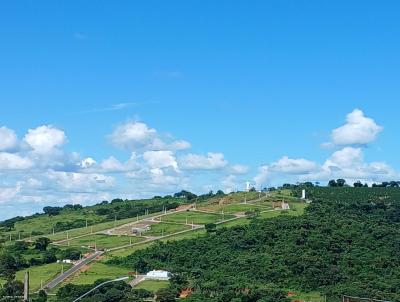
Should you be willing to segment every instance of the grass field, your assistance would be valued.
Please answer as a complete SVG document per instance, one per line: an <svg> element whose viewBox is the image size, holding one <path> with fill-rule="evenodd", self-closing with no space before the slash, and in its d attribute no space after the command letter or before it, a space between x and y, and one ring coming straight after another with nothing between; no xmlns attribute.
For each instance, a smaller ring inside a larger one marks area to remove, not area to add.
<svg viewBox="0 0 400 302"><path fill-rule="evenodd" d="M158 291L159 289L166 288L169 286L169 281L164 281L150 280L146 280L142 282L135 286L135 289L145 289L149 291L154 293Z"/></svg>
<svg viewBox="0 0 400 302"><path fill-rule="evenodd" d="M85 247L92 246L92 247L96 244L97 249L105 249L122 246L131 244L129 242L135 243L145 240L141 237L129 236L114 236L102 234L95 234L93 235L87 236L70 240L68 245L71 247L79 248L83 246ZM67 242L63 242L62 246L68 246Z"/></svg>
<svg viewBox="0 0 400 302"><path fill-rule="evenodd" d="M68 283L77 284L77 285L84 284L93 284L96 280L101 279L113 279L126 276L128 275L129 269L123 268L117 266L113 266L99 262L95 262L90 265L90 269L80 273L74 276L70 279Z"/></svg>
<svg viewBox="0 0 400 302"><path fill-rule="evenodd" d="M54 234L55 235L50 234L46 236L53 241L63 240L67 238L67 231L69 238L71 238L96 232L101 231L112 228L115 226L117 227L129 223L134 222L141 219L154 216L161 213L154 213L150 215L123 219L115 221L111 221L99 223L92 226L85 227L61 232Z"/></svg>
<svg viewBox="0 0 400 302"><path fill-rule="evenodd" d="M198 209L203 209L215 212L220 214L222 210L225 213L231 214L236 213L244 213L244 212L253 210L258 208L261 211L272 209L272 205L262 205L256 204L258 205L250 204L229 204L227 205L207 205L203 207L202 207Z"/></svg>
<svg viewBox="0 0 400 302"><path fill-rule="evenodd" d="M144 233L142 234L145 236L158 236L167 235L175 233L186 230L192 228L189 226L180 224L166 223L161 222L156 224L151 225L151 230Z"/></svg>
<svg viewBox="0 0 400 302"><path fill-rule="evenodd" d="M51 234L53 231L53 226L58 222L72 222L78 220L83 220L87 219L95 223L100 223L103 219L102 217L94 214L87 213L76 211L67 211L56 216L49 216L45 215L36 217L34 219L30 219L19 221L15 223L15 228L12 232L15 240L20 233L22 238L29 237L32 231L39 231L44 234Z"/></svg>
<svg viewBox="0 0 400 302"><path fill-rule="evenodd" d="M186 223L186 219L189 225L193 222L195 224L205 224L219 222L223 220L223 217L225 220L235 217L232 215L225 215L209 213L196 212L192 211L188 211L186 212L182 212L165 216L161 219L164 221L180 223Z"/></svg>
<svg viewBox="0 0 400 302"><path fill-rule="evenodd" d="M49 281L56 276L61 273L62 265L66 271L68 269L73 265L69 264L64 264L52 263L50 264L30 267L29 269L24 270L16 272L16 279L20 281L24 280L25 271L29 271L30 281L30 291L34 292L41 288L41 282L43 282L43 286L47 281Z"/></svg>

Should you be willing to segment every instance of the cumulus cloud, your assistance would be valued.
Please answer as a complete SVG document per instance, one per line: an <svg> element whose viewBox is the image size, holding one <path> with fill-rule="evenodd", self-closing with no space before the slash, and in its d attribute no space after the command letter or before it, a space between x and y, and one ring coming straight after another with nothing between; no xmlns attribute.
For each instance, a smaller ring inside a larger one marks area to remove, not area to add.
<svg viewBox="0 0 400 302"><path fill-rule="evenodd" d="M22 187L20 183L18 183L13 187L1 187L0 190L0 204L3 203L4 203L16 197L21 190L21 186Z"/></svg>
<svg viewBox="0 0 400 302"><path fill-rule="evenodd" d="M167 149L176 150L183 150L191 148L191 144L188 142L184 140L179 140L172 142L167 148Z"/></svg>
<svg viewBox="0 0 400 302"><path fill-rule="evenodd" d="M88 157L84 159L83 159L80 164L81 167L85 169L88 168L89 168L95 165L96 163L96 162L93 158L89 157Z"/></svg>
<svg viewBox="0 0 400 302"><path fill-rule="evenodd" d="M47 178L55 183L58 187L61 190L74 193L75 192L95 192L98 190L103 190L110 189L114 183L113 177L104 175L96 173L89 174L72 172L56 171L51 170L47 172Z"/></svg>
<svg viewBox="0 0 400 302"><path fill-rule="evenodd" d="M0 151L8 151L14 149L17 145L18 141L17 136L13 130L3 126L4 127L0 127Z"/></svg>
<svg viewBox="0 0 400 302"><path fill-rule="evenodd" d="M222 188L222 190L226 193L234 192L235 191L242 187L243 187L243 183L241 187L240 185L236 175L232 175L232 174L224 177L221 182Z"/></svg>
<svg viewBox="0 0 400 302"><path fill-rule="evenodd" d="M285 156L278 160L278 161L271 164L269 168L270 171L291 174L304 174L309 173L316 170L318 166L315 162L307 160L302 158L298 159L292 159L286 156Z"/></svg>
<svg viewBox="0 0 400 302"><path fill-rule="evenodd" d="M24 140L32 149L35 153L42 154L48 154L54 152L58 148L65 144L67 139L65 133L61 130L50 125L44 125L38 127L34 129L29 129L27 134L25 135Z"/></svg>
<svg viewBox="0 0 400 302"><path fill-rule="evenodd" d="M346 147L333 153L330 158L327 159L323 166L325 168L337 167L340 168L346 168L350 167L359 166L363 161L363 153L361 149L361 148Z"/></svg>
<svg viewBox="0 0 400 302"><path fill-rule="evenodd" d="M191 144L184 140L174 140L170 138L162 137L155 128L150 128L147 124L140 122L130 121L125 123L124 123L117 126L113 133L108 136L111 143L117 147L129 150L152 150L156 151L169 150L173 151L184 150L190 148Z"/></svg>
<svg viewBox="0 0 400 302"><path fill-rule="evenodd" d="M224 168L229 163L224 159L224 155L221 153L215 153L209 152L206 156L198 154L188 154L184 156L180 159L180 165L183 169L192 170L212 170Z"/></svg>
<svg viewBox="0 0 400 302"><path fill-rule="evenodd" d="M35 165L34 164L32 160L28 158L23 157L17 154L15 154L4 152L0 152L0 170L23 170L31 168Z"/></svg>
<svg viewBox="0 0 400 302"><path fill-rule="evenodd" d="M109 137L110 140L115 146L123 148L131 149L140 148L150 143L155 139L157 135L157 131L153 128L149 128L145 123L131 121L119 125L113 132Z"/></svg>
<svg viewBox="0 0 400 302"><path fill-rule="evenodd" d="M165 151L148 151L144 152L143 157L144 159L147 163L150 168L155 169L171 167L175 169L176 170L178 170L178 164L174 155L173 156L173 152L168 150L163 150Z"/></svg>
<svg viewBox="0 0 400 302"><path fill-rule="evenodd" d="M333 143L340 146L347 145L364 145L372 142L376 139L378 135L383 129L383 127L378 125L372 118L366 117L362 110L356 109L347 115L346 124L340 127L333 130L331 135Z"/></svg>
<svg viewBox="0 0 400 302"><path fill-rule="evenodd" d="M268 183L270 179L270 175L269 166L267 165L263 165L258 168L258 172L256 176L253 179L256 184L257 188L259 186L264 186Z"/></svg>
<svg viewBox="0 0 400 302"><path fill-rule="evenodd" d="M135 152L133 152L130 158L126 162L122 162L117 159L113 156L111 156L108 158L102 161L100 165L100 170L104 172L127 172L135 170L139 170L140 166L137 162L137 156Z"/></svg>

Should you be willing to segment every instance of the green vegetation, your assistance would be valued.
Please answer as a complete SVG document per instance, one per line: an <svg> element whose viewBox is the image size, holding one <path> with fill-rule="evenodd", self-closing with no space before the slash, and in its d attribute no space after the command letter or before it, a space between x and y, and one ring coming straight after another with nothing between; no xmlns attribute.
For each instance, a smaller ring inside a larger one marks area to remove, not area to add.
<svg viewBox="0 0 400 302"><path fill-rule="evenodd" d="M67 270L73 265L69 264L52 263L38 266L34 266L16 273L16 280L23 281L24 277L26 271L29 271L30 279L30 287L31 291L38 291L41 287L42 281L44 286L48 280L49 281L56 276L61 273L62 269Z"/></svg>
<svg viewBox="0 0 400 302"><path fill-rule="evenodd" d="M218 229L213 233L199 237L194 240L184 240L166 243L158 242L143 250L138 250L129 256L110 259L109 263L136 269L142 272L158 268L163 268L185 278L197 291L186 301L262 301L260 297L276 297L270 301L286 301L287 288L299 293L318 292L328 295L328 299L337 299L343 294L354 295L394 301L400 301L398 286L400 279L400 258L396 256L400 253L400 190L396 188L358 188L337 187L333 188L313 188L308 191L314 202L300 215L304 208L301 204L295 205L296 216L281 214L279 210L270 213L278 213L278 217L269 220L258 218L252 219L249 225Z"/></svg>
<svg viewBox="0 0 400 302"><path fill-rule="evenodd" d="M62 245L76 248L83 247L89 247L93 248L96 246L97 249L107 249L120 246L129 245L132 241L132 243L136 243L144 240L144 237L128 236L123 235L119 236L115 235L95 234L96 235L91 235L73 239L69 241L69 246L67 241L63 241Z"/></svg>
<svg viewBox="0 0 400 302"><path fill-rule="evenodd" d="M217 212L221 213L221 211L228 214L244 212L256 209L260 209L258 210L263 211L270 209L272 209L271 205L264 205L244 204L229 204L225 205L211 205L205 206L198 209L203 209L210 211Z"/></svg>
<svg viewBox="0 0 400 302"><path fill-rule="evenodd" d="M90 269L87 269L74 276L68 283L75 284L75 285L90 284L94 283L97 279L113 279L126 276L131 270L126 268L122 268L117 266L108 265L100 262L96 262L90 265Z"/></svg>
<svg viewBox="0 0 400 302"><path fill-rule="evenodd" d="M142 299L137 299L136 292L132 291L130 286L124 282L120 281L121 282L116 282L107 284L102 286L98 289L94 291L92 295L87 298L82 299L83 302L94 301L120 302L129 301L142 301ZM100 279L92 284L79 285L69 284L59 289L57 293L56 300L58 302L70 302L105 281L105 279Z"/></svg>
<svg viewBox="0 0 400 302"><path fill-rule="evenodd" d="M167 235L175 233L186 230L191 229L191 227L186 225L181 224L167 223L162 222L155 224L151 225L151 230L144 233L142 234L145 236L158 236Z"/></svg>
<svg viewBox="0 0 400 302"><path fill-rule="evenodd" d="M167 196L165 197L156 197L146 200L129 200L115 199L110 202L105 201L99 204L93 206L85 207L78 205L67 205L63 207L44 207L44 213L25 217L18 217L0 222L0 242L7 242L8 239L16 240L20 238L28 238L45 235L54 240L66 239L68 229L69 231L69 237L77 236L106 229L114 226L131 222L138 216L144 215L146 211L149 215L162 212L165 209L173 209L189 201L185 198Z"/></svg>
<svg viewBox="0 0 400 302"><path fill-rule="evenodd" d="M235 217L232 215L224 215L220 214L208 213L189 211L185 211L187 212L183 212L172 214L162 217L162 221L172 222L179 223L186 223L191 224L192 222L195 224L203 224L219 222Z"/></svg>
<svg viewBox="0 0 400 302"><path fill-rule="evenodd" d="M135 286L135 289L144 289L153 293L155 293L159 290L163 288L168 288L169 284L169 281L165 281L149 280L145 280Z"/></svg>

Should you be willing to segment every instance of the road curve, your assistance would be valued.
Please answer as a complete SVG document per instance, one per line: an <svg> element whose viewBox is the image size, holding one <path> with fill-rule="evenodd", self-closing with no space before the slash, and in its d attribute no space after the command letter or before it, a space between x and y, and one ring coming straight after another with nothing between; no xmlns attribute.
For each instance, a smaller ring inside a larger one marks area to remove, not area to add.
<svg viewBox="0 0 400 302"><path fill-rule="evenodd" d="M91 262L104 253L103 251L97 251L88 257L83 259L71 268L55 278L48 283L44 286L44 289L52 289L72 275Z"/></svg>

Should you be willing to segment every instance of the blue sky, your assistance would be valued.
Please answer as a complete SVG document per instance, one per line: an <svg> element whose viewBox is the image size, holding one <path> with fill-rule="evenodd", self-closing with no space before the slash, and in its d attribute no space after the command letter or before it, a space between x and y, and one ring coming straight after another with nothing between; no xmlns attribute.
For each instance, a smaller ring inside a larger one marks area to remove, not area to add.
<svg viewBox="0 0 400 302"><path fill-rule="evenodd" d="M170 193L183 188L198 192L221 188L227 190L243 189L246 179L261 187L288 181L326 181L331 178L344 177L351 182L358 179L368 182L397 179L400 168L397 153L400 59L400 21L397 14L400 4L396 1L203 1L9 1L0 4L0 118L0 219L41 210L43 205L70 202L91 203L120 196L128 198Z"/></svg>

